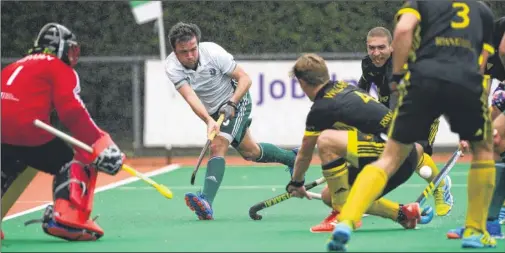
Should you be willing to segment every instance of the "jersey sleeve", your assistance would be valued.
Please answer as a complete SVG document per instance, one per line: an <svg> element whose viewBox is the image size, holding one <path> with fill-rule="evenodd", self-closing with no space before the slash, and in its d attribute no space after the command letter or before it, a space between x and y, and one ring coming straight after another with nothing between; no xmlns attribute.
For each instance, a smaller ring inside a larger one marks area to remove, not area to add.
<svg viewBox="0 0 505 253"><path fill-rule="evenodd" d="M394 19L397 23L402 14L407 13L411 13L415 15L419 21L421 20L421 16L419 8L419 4L418 1L413 0L409 0L404 3L404 4L397 12Z"/></svg>
<svg viewBox="0 0 505 253"><path fill-rule="evenodd" d="M167 78L170 80L177 90L178 89L185 83L189 84L189 80L186 74L182 71L177 69L177 67L174 63L174 62L169 59L165 62L165 72L167 76Z"/></svg>
<svg viewBox="0 0 505 253"><path fill-rule="evenodd" d="M89 145L91 145L100 138L102 131L94 122L88 112L79 94L81 89L80 84L79 77L76 71L60 62L55 61L53 66L50 68L53 82L52 93L54 106L57 112L59 119L63 124L72 134L75 138Z"/></svg>
<svg viewBox="0 0 505 253"><path fill-rule="evenodd" d="M322 131L328 129L332 128L333 123L338 120L338 110L328 110L327 108L330 101L322 100L318 100L320 101L315 101L312 107L307 116L306 123L305 131L304 136L319 136Z"/></svg>
<svg viewBox="0 0 505 253"><path fill-rule="evenodd" d="M483 49L489 53L491 55L495 54L495 49L493 45L494 19L493 13L492 12L485 4L481 4L481 14L483 22Z"/></svg>
<svg viewBox="0 0 505 253"><path fill-rule="evenodd" d="M221 72L230 75L234 71L237 64L236 63L233 56L218 44L212 43L212 47L210 51L211 57L213 61Z"/></svg>

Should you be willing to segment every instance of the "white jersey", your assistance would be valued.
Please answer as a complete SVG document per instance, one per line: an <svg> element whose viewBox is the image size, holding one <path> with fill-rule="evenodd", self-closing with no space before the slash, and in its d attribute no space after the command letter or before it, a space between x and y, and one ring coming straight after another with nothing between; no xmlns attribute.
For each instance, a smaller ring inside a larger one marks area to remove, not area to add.
<svg viewBox="0 0 505 253"><path fill-rule="evenodd" d="M235 70L236 64L232 55L216 43L210 42L199 43L199 62L196 71L194 70L185 68L178 60L173 51L166 59L165 62L165 71L170 81L174 84L177 90L184 84L189 84L202 102L209 114L213 114L218 111L219 106L228 101L233 95L235 87L235 82L231 77L231 73Z"/></svg>

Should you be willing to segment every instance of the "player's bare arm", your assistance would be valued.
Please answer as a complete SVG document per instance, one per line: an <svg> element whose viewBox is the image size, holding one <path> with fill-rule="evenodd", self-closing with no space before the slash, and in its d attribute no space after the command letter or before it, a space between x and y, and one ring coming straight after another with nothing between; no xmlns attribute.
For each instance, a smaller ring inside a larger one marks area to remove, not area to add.
<svg viewBox="0 0 505 253"><path fill-rule="evenodd" d="M237 104L248 91L251 86L252 82L248 74L238 65L237 65L232 73L231 72L231 77L236 80L238 84L237 85L236 89L233 95L230 99L233 103Z"/></svg>
<svg viewBox="0 0 505 253"><path fill-rule="evenodd" d="M206 109L203 104L194 91L189 85L188 83L184 83L178 90L181 95L190 106L194 113L203 121L207 124L207 132L208 136L214 129L219 134L219 127L215 121L208 113Z"/></svg>
<svg viewBox="0 0 505 253"><path fill-rule="evenodd" d="M393 57L393 75L402 74L404 64L407 62L409 51L412 45L413 32L420 19L415 14L411 13L405 13L401 15L401 16L395 29L394 35L394 39L392 43L392 47L394 48L395 52L392 57Z"/></svg>
<svg viewBox="0 0 505 253"><path fill-rule="evenodd" d="M178 92L182 95L185 100L190 106L193 111L200 119L206 123L207 123L211 120L213 120L208 113L202 102L200 100L192 88L186 83L181 86L178 90Z"/></svg>
<svg viewBox="0 0 505 253"><path fill-rule="evenodd" d="M311 198L307 193L303 185L304 181L304 176L309 167L313 154L315 146L317 142L318 135L308 134L305 134L302 140L302 143L296 158L295 163L294 170L292 178L292 182L296 182L300 183L301 181L302 187L289 186L287 190L293 194L293 196L302 198L305 197L311 200Z"/></svg>

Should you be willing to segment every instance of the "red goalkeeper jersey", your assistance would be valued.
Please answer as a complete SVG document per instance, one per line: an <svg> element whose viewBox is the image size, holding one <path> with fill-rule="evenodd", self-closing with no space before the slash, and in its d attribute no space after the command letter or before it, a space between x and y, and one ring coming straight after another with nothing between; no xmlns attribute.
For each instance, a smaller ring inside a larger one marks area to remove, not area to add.
<svg viewBox="0 0 505 253"><path fill-rule="evenodd" d="M13 63L2 69L1 78L1 143L24 146L36 146L44 144L55 137L51 134L34 126L33 121L37 119L50 124L50 113L55 109L61 122L69 129L74 137L91 146L101 135L101 131L91 118L79 95L80 90L79 77L75 70L53 55L45 54L31 54Z"/></svg>

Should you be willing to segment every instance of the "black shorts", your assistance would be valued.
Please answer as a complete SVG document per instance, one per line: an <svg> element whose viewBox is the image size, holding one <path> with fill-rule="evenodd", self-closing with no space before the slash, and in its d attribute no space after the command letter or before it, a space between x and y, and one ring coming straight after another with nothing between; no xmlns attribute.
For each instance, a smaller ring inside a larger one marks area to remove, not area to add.
<svg viewBox="0 0 505 253"><path fill-rule="evenodd" d="M436 135L438 131L440 120L438 117L431 125L429 135L427 140L418 140L417 143L421 145L423 147L424 153L429 154L427 155L432 156L433 152L433 145Z"/></svg>
<svg viewBox="0 0 505 253"><path fill-rule="evenodd" d="M399 88L400 92L400 96L397 107L393 115L393 119L389 131L389 136L402 143L412 143L417 141L428 140L431 130L430 125L438 118L442 115L446 116L451 127L451 131L458 134L461 140L475 141L479 141L487 139L492 136L491 131L490 111L488 107L487 80L485 80L480 84L458 84L431 78L422 78L412 74L411 80L406 80Z"/></svg>
<svg viewBox="0 0 505 253"><path fill-rule="evenodd" d="M2 197L15 179L29 166L40 171L53 175L57 174L60 169L68 162L72 161L74 154L72 148L59 138L56 138L47 143L36 147L17 146L1 143L1 183Z"/></svg>
<svg viewBox="0 0 505 253"><path fill-rule="evenodd" d="M377 160L384 149L386 143L378 136L365 134L355 131L349 131L348 146L348 155L346 159L351 165L348 166L349 170L349 185L353 184L357 176L367 164L369 164ZM385 195L404 183L414 174L417 166L418 156L414 146L408 157L393 176L389 180L381 196ZM352 161L348 160L350 152L355 152L357 160Z"/></svg>

